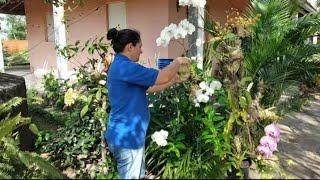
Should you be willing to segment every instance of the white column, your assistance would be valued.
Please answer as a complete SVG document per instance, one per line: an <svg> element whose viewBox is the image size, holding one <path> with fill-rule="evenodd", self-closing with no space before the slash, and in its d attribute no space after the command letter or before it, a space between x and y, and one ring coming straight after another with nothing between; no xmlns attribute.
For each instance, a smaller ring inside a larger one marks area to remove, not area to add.
<svg viewBox="0 0 320 180"><path fill-rule="evenodd" d="M204 57L203 48L203 44L202 42L200 46L196 46L196 42L197 40L203 42L204 42L204 29L203 31L204 23L203 19L204 17L204 8L201 8L189 7L189 16L188 18L189 22L190 22L195 25L196 29L196 31L190 36L188 40L189 42L189 46L192 45L190 52L190 56L196 56L199 62L198 63L200 68L203 69L203 55Z"/></svg>
<svg viewBox="0 0 320 180"><path fill-rule="evenodd" d="M65 7L61 6L56 7L54 4L53 6L53 15L54 27L55 41L55 45L60 48L59 49L64 47L65 45L66 47L66 29L65 25L63 21L64 15L64 8ZM56 52L57 66L58 74L58 78L64 79L68 78L68 66L67 59L60 55L57 48Z"/></svg>
<svg viewBox="0 0 320 180"><path fill-rule="evenodd" d="M4 73L4 61L3 52L2 41L0 38L0 72L3 73Z"/></svg>

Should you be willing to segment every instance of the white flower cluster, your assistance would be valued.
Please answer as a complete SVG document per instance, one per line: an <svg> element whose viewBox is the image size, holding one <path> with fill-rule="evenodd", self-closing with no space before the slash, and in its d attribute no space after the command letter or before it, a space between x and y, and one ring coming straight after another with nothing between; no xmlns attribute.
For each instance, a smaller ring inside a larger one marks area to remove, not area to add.
<svg viewBox="0 0 320 180"><path fill-rule="evenodd" d="M167 140L166 140L168 136L168 132L164 130L160 129L162 130L154 132L151 136L152 141L154 141L157 145L162 146L166 146L167 144Z"/></svg>
<svg viewBox="0 0 320 180"><path fill-rule="evenodd" d="M212 95L213 95L215 90L219 90L222 86L222 84L218 81L214 80L209 84L208 82L204 82L204 81L199 84L200 89L196 91L196 99L194 99L195 106L198 107L199 107L201 102L203 103L207 103Z"/></svg>
<svg viewBox="0 0 320 180"><path fill-rule="evenodd" d="M161 46L166 47L168 46L171 39L173 38L177 39L181 38L185 38L187 34L191 35L195 30L195 26L186 19L184 19L177 25L172 23L167 27L166 27L161 31L160 35L161 36L156 39L157 46Z"/></svg>
<svg viewBox="0 0 320 180"><path fill-rule="evenodd" d="M106 81L105 80L101 80L100 79L99 84L104 86L106 83Z"/></svg>
<svg viewBox="0 0 320 180"><path fill-rule="evenodd" d="M191 6L200 8L204 8L204 7L206 4L206 0L179 0L179 5L182 6Z"/></svg>
<svg viewBox="0 0 320 180"><path fill-rule="evenodd" d="M196 63L197 61L197 68L203 70L203 57L199 55L191 57L191 60L195 61Z"/></svg>

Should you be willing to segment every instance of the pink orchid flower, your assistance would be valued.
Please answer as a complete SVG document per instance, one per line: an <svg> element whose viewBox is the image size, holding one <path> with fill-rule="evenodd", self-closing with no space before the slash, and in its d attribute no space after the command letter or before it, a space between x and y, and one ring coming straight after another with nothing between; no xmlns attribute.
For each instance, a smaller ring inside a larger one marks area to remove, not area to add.
<svg viewBox="0 0 320 180"><path fill-rule="evenodd" d="M269 148L272 152L276 150L277 152L277 143L275 139L269 136L263 136L260 140L260 144L264 146L268 146Z"/></svg>
<svg viewBox="0 0 320 180"><path fill-rule="evenodd" d="M274 123L273 123L269 125L264 128L264 130L267 136L269 136L273 137L276 141L277 142L281 141L280 140L280 128Z"/></svg>
<svg viewBox="0 0 320 180"><path fill-rule="evenodd" d="M268 146L259 145L257 148L257 151L261 154L266 158L270 158L272 156L272 152Z"/></svg>

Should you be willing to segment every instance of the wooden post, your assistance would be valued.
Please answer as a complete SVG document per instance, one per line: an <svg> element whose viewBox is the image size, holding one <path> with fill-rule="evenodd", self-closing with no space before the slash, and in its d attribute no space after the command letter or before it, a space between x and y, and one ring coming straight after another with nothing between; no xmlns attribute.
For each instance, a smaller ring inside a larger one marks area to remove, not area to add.
<svg viewBox="0 0 320 180"><path fill-rule="evenodd" d="M4 59L3 52L2 41L0 37L0 72L3 73L4 73Z"/></svg>
<svg viewBox="0 0 320 180"><path fill-rule="evenodd" d="M204 23L203 19L204 17L204 8L189 7L189 10L188 21L194 25L195 25L196 30L191 36L190 35L188 40L189 44L189 48L191 46L190 52L189 52L191 57L197 57L197 61L198 60L202 61L198 63L202 64L200 65L201 69L203 69L203 59L204 51L203 53L204 48L203 47L203 43L199 46L196 46L196 42L198 38L202 43L203 41L204 43L204 29L203 31Z"/></svg>
<svg viewBox="0 0 320 180"><path fill-rule="evenodd" d="M66 59L59 53L58 49L62 48L66 46L66 28L64 22L64 9L63 5L59 6L57 6L53 5L53 16L54 26L55 42L56 48L57 46L56 52L57 66L58 74L58 78L63 79L69 78L68 77L68 63Z"/></svg>

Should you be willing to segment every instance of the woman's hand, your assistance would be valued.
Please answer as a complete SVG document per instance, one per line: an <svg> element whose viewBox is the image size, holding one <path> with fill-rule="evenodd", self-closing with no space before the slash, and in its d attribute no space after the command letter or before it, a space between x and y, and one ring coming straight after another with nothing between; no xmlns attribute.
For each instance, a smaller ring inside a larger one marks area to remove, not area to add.
<svg viewBox="0 0 320 180"><path fill-rule="evenodd" d="M185 57L178 57L174 60L179 62L179 65L184 65L184 64L188 65L191 64L191 60L189 58Z"/></svg>
<svg viewBox="0 0 320 180"><path fill-rule="evenodd" d="M176 75L173 79L174 83L178 84L179 83L183 82L179 75L177 73Z"/></svg>

